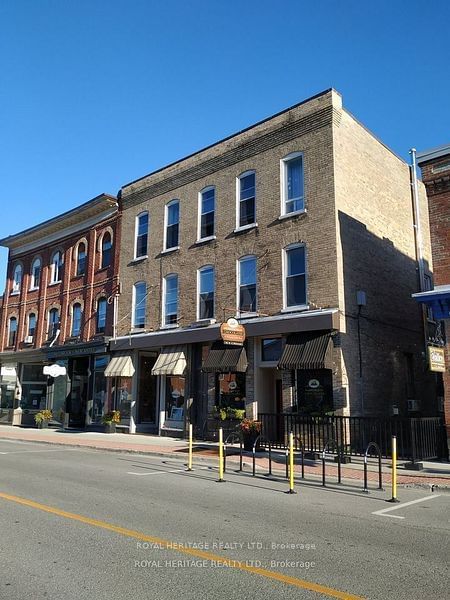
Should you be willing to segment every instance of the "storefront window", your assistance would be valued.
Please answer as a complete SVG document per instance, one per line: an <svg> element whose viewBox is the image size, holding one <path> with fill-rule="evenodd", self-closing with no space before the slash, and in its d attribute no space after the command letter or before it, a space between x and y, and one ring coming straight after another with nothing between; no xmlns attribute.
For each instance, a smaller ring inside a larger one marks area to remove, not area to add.
<svg viewBox="0 0 450 600"><path fill-rule="evenodd" d="M219 407L224 408L245 409L245 397L246 393L245 388L245 382L246 378L244 373L220 373L216 374L216 403Z"/></svg>
<svg viewBox="0 0 450 600"><path fill-rule="evenodd" d="M114 410L120 410L121 422L129 423L131 413L132 391L132 377L117 377L115 381L116 386L114 392Z"/></svg>
<svg viewBox="0 0 450 600"><path fill-rule="evenodd" d="M275 362L279 360L281 356L282 352L282 338L266 338L261 340L261 360L265 362Z"/></svg>
<svg viewBox="0 0 450 600"><path fill-rule="evenodd" d="M14 394L16 383L16 373L15 368L8 368L3 367L2 370L0 388L0 422L7 422L9 418L9 410L14 408Z"/></svg>
<svg viewBox="0 0 450 600"><path fill-rule="evenodd" d="M184 418L185 386L185 378L181 376L166 376L165 417L165 422L170 421L178 422L178 426L182 426Z"/></svg>
<svg viewBox="0 0 450 600"><path fill-rule="evenodd" d="M24 365L22 372L22 396L20 406L23 409L40 410L46 408L47 384L47 376L43 374L43 367L41 363L37 365Z"/></svg>
<svg viewBox="0 0 450 600"><path fill-rule="evenodd" d="M93 401L92 414L91 418L94 423L100 422L105 412L105 406L107 394L107 383L104 371L108 363L108 357L106 356L94 357L93 389Z"/></svg>

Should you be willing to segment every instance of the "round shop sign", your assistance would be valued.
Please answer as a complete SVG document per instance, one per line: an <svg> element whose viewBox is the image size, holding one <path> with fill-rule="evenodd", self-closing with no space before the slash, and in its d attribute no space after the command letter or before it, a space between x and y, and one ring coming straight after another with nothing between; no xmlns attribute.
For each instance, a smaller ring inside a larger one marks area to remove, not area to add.
<svg viewBox="0 0 450 600"><path fill-rule="evenodd" d="M173 398L178 399L181 395L180 391L176 389L174 390L173 390L171 395Z"/></svg>
<svg viewBox="0 0 450 600"><path fill-rule="evenodd" d="M310 379L308 383L308 387L314 389L318 388L320 386L320 382L316 379Z"/></svg>
<svg viewBox="0 0 450 600"><path fill-rule="evenodd" d="M51 364L53 365L44 366L43 371L44 375L48 375L51 377L55 378L62 375L66 375L66 367L56 364Z"/></svg>
<svg viewBox="0 0 450 600"><path fill-rule="evenodd" d="M239 326L239 322L234 318L229 318L227 321L228 328L229 327L233 329L237 328Z"/></svg>
<svg viewBox="0 0 450 600"><path fill-rule="evenodd" d="M230 390L235 390L237 387L237 383L234 381L230 381L228 386Z"/></svg>

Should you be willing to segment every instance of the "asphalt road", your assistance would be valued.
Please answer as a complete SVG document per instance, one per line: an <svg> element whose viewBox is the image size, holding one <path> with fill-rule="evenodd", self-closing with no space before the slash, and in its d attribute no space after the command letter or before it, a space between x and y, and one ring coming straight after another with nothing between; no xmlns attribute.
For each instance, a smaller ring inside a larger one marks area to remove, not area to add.
<svg viewBox="0 0 450 600"><path fill-rule="evenodd" d="M316 598L429 599L448 597L449 516L450 494L432 495L423 490L399 490L400 504L387 504L388 492L373 491L365 496L357 488L332 486L323 490L317 482L298 483L295 496L286 494L286 480L228 472L224 483L217 483L217 470L203 462L195 464L193 473L186 472L183 461L0 440L0 600L144 599L169 600L257 598L272 599Z"/></svg>

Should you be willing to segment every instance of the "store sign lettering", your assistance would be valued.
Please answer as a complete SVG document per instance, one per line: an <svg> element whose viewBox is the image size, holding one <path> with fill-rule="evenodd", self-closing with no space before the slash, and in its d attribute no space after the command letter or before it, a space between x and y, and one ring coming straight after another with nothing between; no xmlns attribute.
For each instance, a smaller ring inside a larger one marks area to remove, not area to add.
<svg viewBox="0 0 450 600"><path fill-rule="evenodd" d="M221 337L224 344L235 345L243 345L246 337L245 329L243 325L240 325L236 319L229 319L226 323L222 323L220 330Z"/></svg>
<svg viewBox="0 0 450 600"><path fill-rule="evenodd" d="M445 367L445 359L444 348L428 346L428 350L429 362L430 371L437 372L445 372L446 368Z"/></svg>

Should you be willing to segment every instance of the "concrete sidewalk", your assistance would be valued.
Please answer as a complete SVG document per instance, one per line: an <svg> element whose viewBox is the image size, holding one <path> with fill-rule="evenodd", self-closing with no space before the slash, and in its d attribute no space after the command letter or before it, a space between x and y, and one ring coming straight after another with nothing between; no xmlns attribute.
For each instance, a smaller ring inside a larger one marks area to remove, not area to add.
<svg viewBox="0 0 450 600"><path fill-rule="evenodd" d="M158 456L187 457L187 441L178 439L151 435L110 434L72 430L23 428L0 424L0 440L11 440L85 448L119 452L128 452ZM420 471L409 471L404 466L405 462L399 461L397 484L405 486L422 487L433 490L450 490L450 462L422 461L424 468ZM348 480L363 485L363 457L352 457L352 462L341 466L343 480ZM198 460L212 462L217 460L218 452L218 443L198 441L194 445L194 462ZM322 461L305 460L305 476L322 479ZM285 452L273 450L272 455L272 469L274 473L283 473L285 469ZM326 459L326 479L331 484L337 480L338 467L331 456ZM378 480L378 460L370 459L368 469L368 480L371 488ZM268 471L269 464L267 452L256 454L256 469L261 472ZM391 483L390 460L382 460L383 485ZM231 451L227 461L235 466L239 463L238 449L236 445ZM252 467L252 453L244 452L244 463L246 471ZM300 456L296 455L296 475L301 473Z"/></svg>

